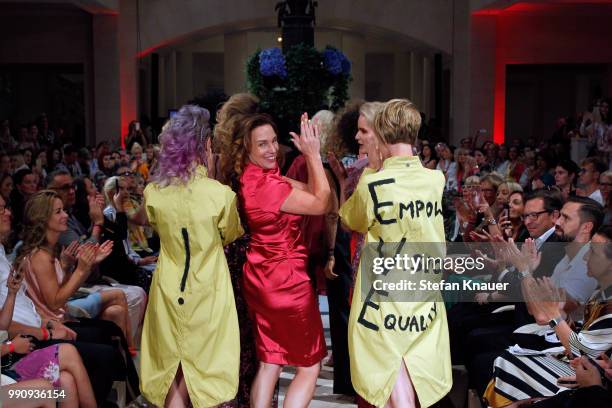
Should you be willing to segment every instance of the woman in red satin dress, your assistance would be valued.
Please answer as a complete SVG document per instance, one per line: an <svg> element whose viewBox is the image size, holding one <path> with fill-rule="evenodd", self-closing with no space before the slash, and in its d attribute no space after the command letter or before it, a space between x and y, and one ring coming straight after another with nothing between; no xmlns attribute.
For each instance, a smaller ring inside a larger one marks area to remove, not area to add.
<svg viewBox="0 0 612 408"><path fill-rule="evenodd" d="M257 408L270 406L276 382L284 365L297 366L297 373L288 390L284 403L284 407L307 407L313 397L322 358L327 354L321 319L315 293L306 269L307 253L301 237L300 228L302 215L318 215L326 212L330 191L320 158L318 131L305 114L302 118L301 135L292 134L294 143L307 160L309 175L309 185L281 176L277 162L278 144L275 125L269 116L261 114L242 115L232 134L234 150L230 152L240 173L240 187L241 209L251 235L244 271L243 291L252 317L260 366L251 391L251 406ZM232 97L221 110L231 111ZM243 149L235 149L238 142Z"/></svg>

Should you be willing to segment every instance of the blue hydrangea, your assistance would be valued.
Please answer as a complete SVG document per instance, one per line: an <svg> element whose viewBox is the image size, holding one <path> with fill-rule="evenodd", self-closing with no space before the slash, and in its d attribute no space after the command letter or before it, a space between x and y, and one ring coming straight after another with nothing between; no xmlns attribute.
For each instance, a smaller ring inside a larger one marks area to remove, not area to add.
<svg viewBox="0 0 612 408"><path fill-rule="evenodd" d="M277 76L281 78L287 78L287 72L285 63L285 59L281 49L277 48L270 48L262 51L259 56L260 66L260 73L266 77Z"/></svg>
<svg viewBox="0 0 612 408"><path fill-rule="evenodd" d="M328 48L323 51L323 56L325 68L333 75L339 75L341 74L346 75L350 74L351 67L351 63L343 53L335 49L331 48Z"/></svg>

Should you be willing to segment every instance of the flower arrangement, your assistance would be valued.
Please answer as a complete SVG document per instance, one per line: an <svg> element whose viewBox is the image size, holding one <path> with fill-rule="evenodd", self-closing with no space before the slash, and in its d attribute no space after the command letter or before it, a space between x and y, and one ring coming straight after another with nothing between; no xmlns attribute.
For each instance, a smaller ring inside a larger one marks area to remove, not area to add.
<svg viewBox="0 0 612 408"><path fill-rule="evenodd" d="M260 52L259 56L260 74L266 77L277 76L281 78L287 78L287 73L285 65L285 60L284 56L279 48L270 48Z"/></svg>
<svg viewBox="0 0 612 408"><path fill-rule="evenodd" d="M343 53L333 48L326 48L323 52L324 64L326 69L333 75L339 75L341 74L346 75L350 75L351 66L350 62Z"/></svg>
<svg viewBox="0 0 612 408"><path fill-rule="evenodd" d="M338 110L344 106L348 98L348 85L351 79L351 63L343 53L335 48L328 46L321 52L311 46L300 44L292 47L283 54L280 48L271 48L257 51L247 61L247 81L249 91L259 98L263 110L273 116L278 126L281 140L287 141L289 130L297 130L302 112L308 112L311 116L321 109Z"/></svg>

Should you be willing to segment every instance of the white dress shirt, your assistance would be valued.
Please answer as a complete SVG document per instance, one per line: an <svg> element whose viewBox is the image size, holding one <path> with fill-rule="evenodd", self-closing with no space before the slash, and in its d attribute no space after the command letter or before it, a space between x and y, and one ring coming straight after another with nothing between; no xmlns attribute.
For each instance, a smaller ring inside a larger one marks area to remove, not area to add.
<svg viewBox="0 0 612 408"><path fill-rule="evenodd" d="M579 303L585 304L592 295L598 286L598 282L593 278L587 275L587 264L584 257L590 247L589 243L583 245L576 255L572 259L566 254L556 266L551 277L552 280L556 287L564 289L566 293Z"/></svg>
<svg viewBox="0 0 612 408"><path fill-rule="evenodd" d="M31 299L26 294L26 284L24 280L21 287L17 292L12 320L25 325L33 327L42 327L42 318L38 313ZM0 304L4 305L8 294L7 280L11 271L11 265L6 256L4 247L0 243Z"/></svg>

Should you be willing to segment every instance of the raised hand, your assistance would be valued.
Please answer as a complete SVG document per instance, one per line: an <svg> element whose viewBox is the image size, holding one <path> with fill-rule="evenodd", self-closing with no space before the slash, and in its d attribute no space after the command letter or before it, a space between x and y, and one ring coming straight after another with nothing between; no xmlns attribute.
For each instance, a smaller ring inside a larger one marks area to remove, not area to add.
<svg viewBox="0 0 612 408"><path fill-rule="evenodd" d="M94 263L96 264L101 262L105 259L111 254L113 246L113 241L108 240L103 243L97 247L97 250L95 254L95 259Z"/></svg>
<svg viewBox="0 0 612 408"><path fill-rule="evenodd" d="M11 266L11 271L9 274L7 281L8 294L16 294L20 288L22 284L24 275L21 273L15 273L12 267Z"/></svg>
<svg viewBox="0 0 612 408"><path fill-rule="evenodd" d="M540 279L524 279L522 286L523 294L525 299L529 304L529 311L534 317L537 323L543 325L560 315L565 303L566 294L563 290L555 286L550 278L545 277Z"/></svg>
<svg viewBox="0 0 612 408"><path fill-rule="evenodd" d="M306 157L320 157L320 147L319 130L317 125L308 119L307 113L304 113L301 117L301 131L299 135L291 131L292 140L297 149Z"/></svg>
<svg viewBox="0 0 612 408"><path fill-rule="evenodd" d="M124 204L127 200L129 197L126 191L124 190L118 190L120 191L113 195L113 202L114 206L117 211L122 212L126 209Z"/></svg>
<svg viewBox="0 0 612 408"><path fill-rule="evenodd" d="M88 243L81 246L78 251L78 260L77 269L79 269L84 273L89 274L93 265L95 264L96 252L98 248L98 244L94 244Z"/></svg>
<svg viewBox="0 0 612 408"><path fill-rule="evenodd" d="M64 270L66 270L75 264L77 260L77 253L80 245L78 241L73 241L72 243L62 249L60 256L60 262Z"/></svg>
<svg viewBox="0 0 612 408"><path fill-rule="evenodd" d="M89 211L89 215L91 220L94 225L102 225L104 221L104 218L102 210L103 207L99 204L97 197L89 196L88 197Z"/></svg>
<svg viewBox="0 0 612 408"><path fill-rule="evenodd" d="M538 251L536 247L535 242L532 238L525 239L525 241L521 249L521 254L527 262L527 267L531 273L532 272L537 269L541 262L542 254Z"/></svg>
<svg viewBox="0 0 612 408"><path fill-rule="evenodd" d="M511 238L513 235L513 227L511 221L510 221L508 216L502 214L499 219L498 223L503 233L505 238Z"/></svg>

